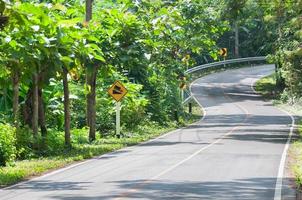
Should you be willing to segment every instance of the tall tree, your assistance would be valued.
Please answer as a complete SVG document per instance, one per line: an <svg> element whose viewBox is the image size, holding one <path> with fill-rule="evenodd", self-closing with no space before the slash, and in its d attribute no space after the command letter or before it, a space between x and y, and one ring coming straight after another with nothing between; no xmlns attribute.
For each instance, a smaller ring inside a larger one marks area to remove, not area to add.
<svg viewBox="0 0 302 200"><path fill-rule="evenodd" d="M229 20L232 26L234 34L234 54L236 58L240 57L239 42L240 44L239 37L239 27L240 17L247 0L226 0L225 10L224 13L224 17L228 20Z"/></svg>
<svg viewBox="0 0 302 200"><path fill-rule="evenodd" d="M68 70L64 67L63 66L63 71L62 73L63 77L64 95L64 115L65 139L65 144L68 148L69 147L71 146L70 131L70 124L71 120L70 113L70 104L69 95L68 78Z"/></svg>
<svg viewBox="0 0 302 200"><path fill-rule="evenodd" d="M20 79L20 75L19 71L15 68L14 67L12 71L12 75L13 93L13 112L14 124L17 129L19 126L19 93ZM16 64L18 64L17 62Z"/></svg>
<svg viewBox="0 0 302 200"><path fill-rule="evenodd" d="M11 68L11 76L13 88L13 118L15 127L18 128L19 126L19 92L20 78L19 67L18 69L19 62L15 60L12 62L5 63ZM5 3L1 0L0 1L0 29L4 27L4 26L8 21L8 17L3 15L4 12L6 8Z"/></svg>
<svg viewBox="0 0 302 200"><path fill-rule="evenodd" d="M86 17L85 18L86 22L89 22L92 18L92 8L93 0L86 0Z"/></svg>
<svg viewBox="0 0 302 200"><path fill-rule="evenodd" d="M38 93L38 69L34 70L36 71L33 71L32 80L32 88L33 92L32 99L32 128L35 140L38 136L38 125L39 109L39 105L38 98L39 100Z"/></svg>
<svg viewBox="0 0 302 200"><path fill-rule="evenodd" d="M87 124L89 128L89 140L91 141L95 140L96 136L96 85L96 81L98 70L98 66L94 63L90 63L91 66L86 66L86 84L88 87L89 91L86 97L86 105L87 103L86 112ZM92 8L93 0L86 0L86 23L90 23L89 22L92 18Z"/></svg>

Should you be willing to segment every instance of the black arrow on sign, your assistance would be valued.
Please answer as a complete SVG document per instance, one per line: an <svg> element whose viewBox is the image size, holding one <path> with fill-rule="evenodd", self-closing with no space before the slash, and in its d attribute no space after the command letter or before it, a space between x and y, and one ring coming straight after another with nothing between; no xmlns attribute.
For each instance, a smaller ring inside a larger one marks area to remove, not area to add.
<svg viewBox="0 0 302 200"><path fill-rule="evenodd" d="M225 48L222 48L222 56L225 56L226 54L227 53Z"/></svg>
<svg viewBox="0 0 302 200"><path fill-rule="evenodd" d="M115 85L113 90L113 94L122 94L123 90L122 92L122 88L116 85Z"/></svg>

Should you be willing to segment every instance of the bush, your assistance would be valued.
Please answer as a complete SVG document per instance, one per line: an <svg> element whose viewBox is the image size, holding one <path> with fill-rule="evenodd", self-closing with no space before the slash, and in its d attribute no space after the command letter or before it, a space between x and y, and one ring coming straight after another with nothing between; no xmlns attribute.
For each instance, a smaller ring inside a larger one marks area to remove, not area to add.
<svg viewBox="0 0 302 200"><path fill-rule="evenodd" d="M64 132L53 130L49 130L47 136L45 149L44 147L44 155L49 155L49 156L53 155L57 155L61 154L64 150L64 143L65 139Z"/></svg>
<svg viewBox="0 0 302 200"><path fill-rule="evenodd" d="M146 108L149 102L146 97L145 95L140 94L141 90L142 90L143 86L138 84L127 83L125 85L128 90L128 95L124 98L121 113L121 117L122 121L121 122L126 128L131 129L132 129L142 123L146 118Z"/></svg>
<svg viewBox="0 0 302 200"><path fill-rule="evenodd" d="M34 157L34 153L32 149L34 141L33 134L30 128L28 127L22 127L17 130L16 139L17 156L17 159L28 159Z"/></svg>
<svg viewBox="0 0 302 200"><path fill-rule="evenodd" d="M64 132L55 130L53 129L49 129L46 138L44 138L40 135L38 135L37 140L34 139L32 131L27 127L22 127L24 128L19 129L17 135L17 147L18 153L17 158L21 160L26 159L36 158L40 156L54 156L58 155L64 151Z"/></svg>
<svg viewBox="0 0 302 200"><path fill-rule="evenodd" d="M16 140L15 135L15 129L9 125L5 124L0 124L0 166L5 166L8 164L9 164L15 160L17 152L15 145Z"/></svg>
<svg viewBox="0 0 302 200"><path fill-rule="evenodd" d="M88 137L89 129L86 127L85 127L81 129L73 129L71 132L72 143L75 144L85 144L89 143ZM97 134L97 139L99 136L99 134Z"/></svg>

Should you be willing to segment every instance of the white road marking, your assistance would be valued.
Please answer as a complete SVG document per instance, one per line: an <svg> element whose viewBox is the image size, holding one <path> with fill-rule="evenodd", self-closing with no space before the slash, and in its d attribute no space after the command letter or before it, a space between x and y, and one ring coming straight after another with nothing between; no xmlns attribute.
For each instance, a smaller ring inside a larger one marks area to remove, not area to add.
<svg viewBox="0 0 302 200"><path fill-rule="evenodd" d="M283 151L282 157L280 163L276 185L275 190L274 200L281 200L282 184L283 175L285 164L287 153L293 132L294 131L295 121L294 117L289 113L281 109L278 109L290 116L292 120L292 126L290 129L290 133ZM191 159L198 154L224 139L224 137L225 137L229 135L237 129L240 127L234 127L233 129L215 141L208 145L200 149L189 156L178 163L163 171L157 175L151 178L152 179L156 179L171 171L185 162ZM94 159L90 159L83 162L72 165L53 172L52 172L25 182L30 182L36 179L44 178L61 172L89 162L94 161ZM140 145L152 142L164 137L182 130L183 129L177 129L179 130L172 131L156 138L139 144L135 146L140 146ZM203 115L204 114L202 118L199 122L203 120L206 116L206 111L204 108L197 99L193 96L194 100L196 101L203 111ZM256 93L258 93L254 90L253 86L257 80L255 80L251 85L252 90ZM108 153L98 157L99 158L110 155L112 153ZM6 188L6 189L11 188L24 183L20 183ZM121 149L123 150L133 148L134 146L128 148ZM193 85L190 85L190 92L191 90L191 86ZM117 152L121 150L116 151Z"/></svg>
<svg viewBox="0 0 302 200"><path fill-rule="evenodd" d="M276 108L278 109L289 116L291 118L292 122L289 135L282 154L278 171L277 179L275 187L274 200L281 200L282 198L282 185L283 177L286 161L287 154L290 144L291 139L294 132L295 122L295 118L288 112L284 110L277 107ZM251 87L254 93L259 94L255 89L254 86L257 81L262 78L268 75L264 75L260 77L257 78L260 78L252 82Z"/></svg>
<svg viewBox="0 0 302 200"><path fill-rule="evenodd" d="M193 92L192 94L192 85L193 85L197 84L195 82L200 78L197 79L190 84L189 89L190 93L194 100L199 106L202 110L203 114L203 115L200 121L199 122L203 120L204 120L204 119L206 115L206 111L202 105L196 98L193 94L192 96Z"/></svg>
<svg viewBox="0 0 302 200"><path fill-rule="evenodd" d="M141 146L158 140L168 136L175 133L179 132L186 128L187 127L184 127L173 131L171 131L155 138L132 146L127 147L108 153L104 154L100 156L95 156L97 157L93 158L79 162L79 163L72 164L68 166L56 170L51 172L47 172L44 174L40 176L33 178L29 180L22 181L16 184L2 188L0 190L1 191L14 188L15 187L28 183L34 182L34 181L49 177L65 171L90 162L95 161L95 159L99 159L113 154L121 151L130 150L138 146ZM201 104L197 101L195 97L193 95L193 97L198 104L201 108L203 110L203 114L202 118L198 121L190 125L194 125L197 124L201 121L203 120L206 115L206 112ZM191 84L190 86L190 93L191 91Z"/></svg>
<svg viewBox="0 0 302 200"><path fill-rule="evenodd" d="M240 126L233 127L230 131L223 135L213 142L203 147L187 157L179 162L175 164L158 174L149 179L144 181L141 183L135 188L133 188L115 198L114 200L119 200L123 199L129 195L129 194L134 193L141 187L151 182L152 181L157 179L171 171L178 167L184 163L190 160L194 157L199 154L203 151L209 148L218 143L226 137L233 133L236 129L240 128ZM195 97L192 92L191 87L193 85L197 85L193 83L200 79L201 78L198 78L190 84L190 87L189 87L191 95L201 108L203 110L204 114L201 120L199 121L201 121L205 118L206 114L206 112L204 108L201 104ZM249 116L249 112L245 108L240 105L236 103L234 103L236 106L244 112L246 116L242 123L245 123ZM232 101L232 98L228 96L224 97L231 99ZM225 96L226 94L222 91Z"/></svg>

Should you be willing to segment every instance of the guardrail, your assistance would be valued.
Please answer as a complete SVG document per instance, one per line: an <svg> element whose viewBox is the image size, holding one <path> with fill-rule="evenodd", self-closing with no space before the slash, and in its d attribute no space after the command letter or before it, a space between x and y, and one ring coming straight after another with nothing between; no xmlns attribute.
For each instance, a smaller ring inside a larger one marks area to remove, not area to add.
<svg viewBox="0 0 302 200"><path fill-rule="evenodd" d="M251 57L243 58L233 59L222 61L211 63L205 64L195 67L189 69L184 72L187 74L188 74L201 70L217 66L230 64L246 62L261 61L265 61L266 59L266 57L264 56L260 57Z"/></svg>
<svg viewBox="0 0 302 200"><path fill-rule="evenodd" d="M195 72L200 71L214 67L220 66L222 65L226 66L227 64L231 64L248 62L248 63L256 61L266 61L266 57L264 56L260 56L262 57L249 57L243 58L233 59L222 61L211 63L205 64L195 67L189 69L185 71L185 74L191 74ZM185 104L189 102L192 98L191 92L189 90L185 90L184 92L183 90L183 102L181 103Z"/></svg>

